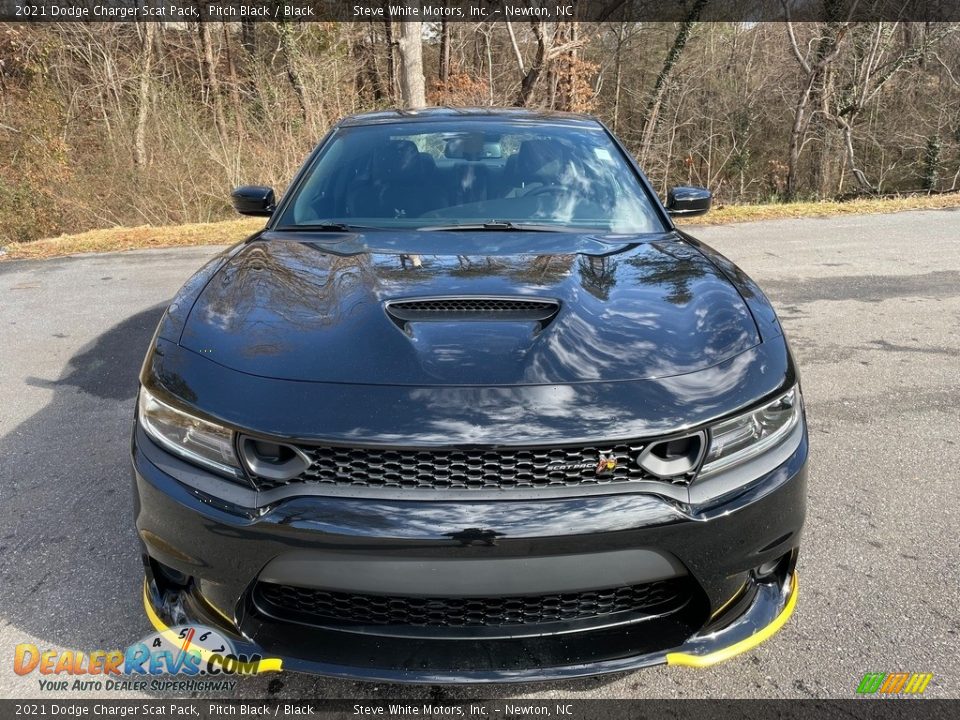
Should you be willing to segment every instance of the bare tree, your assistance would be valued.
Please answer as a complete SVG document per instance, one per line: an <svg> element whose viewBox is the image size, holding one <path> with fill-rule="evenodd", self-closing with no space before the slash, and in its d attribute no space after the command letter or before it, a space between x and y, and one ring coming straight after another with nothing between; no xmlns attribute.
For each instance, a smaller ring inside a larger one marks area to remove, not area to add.
<svg viewBox="0 0 960 720"><path fill-rule="evenodd" d="M531 21L531 27L536 43L536 47L534 57L529 68L524 72L520 90L514 103L517 106L524 107L529 105L534 90L546 65L548 49L546 34L543 21ZM512 27L508 25L508 29L513 37Z"/></svg>
<svg viewBox="0 0 960 720"><path fill-rule="evenodd" d="M922 60L934 45L957 28L954 24L942 23L923 33L907 33L898 53L894 48L898 45L894 34L899 23L878 22L866 27L864 42L858 44L857 62L853 64L849 79L832 105L826 97L824 104L824 115L842 131L847 163L861 189L872 192L877 190L857 163L853 139L854 126L863 111L897 73Z"/></svg>
<svg viewBox="0 0 960 720"><path fill-rule="evenodd" d="M208 92L208 100L213 110L214 120L221 142L226 138L226 124L223 109L218 71L213 49L212 39L204 22L196 22L197 32L200 43L200 55L201 65Z"/></svg>
<svg viewBox="0 0 960 720"><path fill-rule="evenodd" d="M440 45L438 72L439 81L444 85L448 82L450 73L450 31L449 24L445 16L441 22Z"/></svg>
<svg viewBox="0 0 960 720"><path fill-rule="evenodd" d="M568 48L558 59L555 64L555 93L551 104L552 108L568 111L576 109L577 101L577 52L579 37L579 23L575 21L557 21L554 35L554 44L564 46Z"/></svg>
<svg viewBox="0 0 960 720"><path fill-rule="evenodd" d="M520 89L513 104L520 107L530 106L533 101L533 95L543 75L557 58L564 56L570 57L583 43L576 33L576 22L558 23L551 40L547 32L546 25L543 21L533 20L530 24L536 44L533 61L524 73L522 56L516 46L516 39L511 25L507 27L515 48L521 71L523 75ZM551 82L551 95L556 89L556 84ZM550 102L551 107L555 104Z"/></svg>
<svg viewBox="0 0 960 720"><path fill-rule="evenodd" d="M422 23L418 21L404 21L401 25L400 39L398 44L400 59L400 83L402 103L407 108L420 108L426 105L422 52ZM409 7L420 7L420 0L412 0L408 3Z"/></svg>
<svg viewBox="0 0 960 720"><path fill-rule="evenodd" d="M626 28L627 24L626 19L616 23L616 44L614 66L615 66L614 77L615 88L612 113L612 129L617 132L619 123L622 89L624 50L626 42Z"/></svg>
<svg viewBox="0 0 960 720"><path fill-rule="evenodd" d="M236 140L240 141L243 137L243 110L241 101L236 67L231 49L231 39L227 23L222 21L221 25L223 46L226 58L229 80L228 84L232 107Z"/></svg>
<svg viewBox="0 0 960 720"><path fill-rule="evenodd" d="M388 15L384 21L385 44L387 67L387 81L388 91L387 96L392 102L396 95L398 84L395 57L395 51L397 43L394 38L393 28L393 24Z"/></svg>
<svg viewBox="0 0 960 720"><path fill-rule="evenodd" d="M680 25L676 35L659 73L647 105L640 150L640 156L641 162L645 161L649 153L660 118L660 113L666 91L675 67L683 51L692 30L708 0L696 0L686 18Z"/></svg>
<svg viewBox="0 0 960 720"><path fill-rule="evenodd" d="M515 33L511 22L508 19L505 23L510 39L512 48L514 52L517 62L521 79L526 75L526 71L524 65L523 57L519 47Z"/></svg>
<svg viewBox="0 0 960 720"><path fill-rule="evenodd" d="M789 19L789 6L785 5L788 15L786 28L791 50L803 73L804 79L793 110L793 117L788 148L788 166L785 190L785 199L789 200L795 197L797 190L797 177L799 161L805 139L811 120L811 106L816 96L825 97L826 93L825 85L830 66L840 54L844 39L850 26L850 22L831 22L823 24L819 37L809 43L816 48L805 52L800 50L793 23Z"/></svg>
<svg viewBox="0 0 960 720"><path fill-rule="evenodd" d="M311 114L306 89L301 76L298 65L299 55L299 48L296 40L292 35L290 25L282 20L278 24L277 29L287 78L297 99L303 121L307 123Z"/></svg>
<svg viewBox="0 0 960 720"><path fill-rule="evenodd" d="M151 92L153 51L155 29L156 25L151 22L139 23L143 31L143 45L139 85L136 128L134 138L134 163L139 168L145 167L147 151L146 153L145 136Z"/></svg>

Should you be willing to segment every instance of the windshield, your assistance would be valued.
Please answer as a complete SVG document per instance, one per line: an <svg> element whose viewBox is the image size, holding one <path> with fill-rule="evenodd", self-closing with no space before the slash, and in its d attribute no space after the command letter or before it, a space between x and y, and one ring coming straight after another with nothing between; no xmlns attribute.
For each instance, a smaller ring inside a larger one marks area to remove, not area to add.
<svg viewBox="0 0 960 720"><path fill-rule="evenodd" d="M340 128L315 159L275 226L275 230L339 224L378 228L455 229L460 226L497 228L586 229L617 233L661 232L664 228L646 192L621 152L601 127L528 122L459 120L452 122L419 122Z"/></svg>

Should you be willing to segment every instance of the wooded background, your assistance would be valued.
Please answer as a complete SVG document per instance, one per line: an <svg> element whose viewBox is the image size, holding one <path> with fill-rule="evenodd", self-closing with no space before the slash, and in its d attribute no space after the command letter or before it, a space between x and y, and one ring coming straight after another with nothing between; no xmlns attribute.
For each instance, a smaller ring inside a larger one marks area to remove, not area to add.
<svg viewBox="0 0 960 720"><path fill-rule="evenodd" d="M724 202L773 202L841 197L853 194L957 189L960 176L960 35L955 24L874 22L788 23L698 23L697 4L686 21L677 23L615 22L435 23L156 23L0 25L0 244L105 226L199 222L229 217L228 191L241 183L269 184L281 190L311 149L338 118L352 113L401 105L515 105L595 113L623 139L661 193L675 183L707 186Z"/></svg>

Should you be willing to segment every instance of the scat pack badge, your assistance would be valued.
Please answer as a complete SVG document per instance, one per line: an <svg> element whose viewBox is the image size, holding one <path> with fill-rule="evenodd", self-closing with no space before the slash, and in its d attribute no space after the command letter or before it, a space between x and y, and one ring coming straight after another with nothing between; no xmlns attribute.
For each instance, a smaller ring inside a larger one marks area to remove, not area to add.
<svg viewBox="0 0 960 720"><path fill-rule="evenodd" d="M618 465L618 461L613 452L605 453L600 451L598 461L594 462L564 463L552 463L546 466L547 473L554 473L589 470L593 470L595 474L599 476L614 471Z"/></svg>
<svg viewBox="0 0 960 720"><path fill-rule="evenodd" d="M618 460L612 453L608 454L601 454L596 469L596 474L598 475L615 470L618 464Z"/></svg>

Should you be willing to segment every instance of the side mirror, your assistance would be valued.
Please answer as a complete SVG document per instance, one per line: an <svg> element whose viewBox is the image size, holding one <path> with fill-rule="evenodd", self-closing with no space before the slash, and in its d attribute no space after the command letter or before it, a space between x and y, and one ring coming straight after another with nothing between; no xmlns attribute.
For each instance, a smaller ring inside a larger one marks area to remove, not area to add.
<svg viewBox="0 0 960 720"><path fill-rule="evenodd" d="M708 212L711 206L712 196L709 190L697 187L680 186L669 189L666 207L669 214L674 217L688 217L702 215Z"/></svg>
<svg viewBox="0 0 960 720"><path fill-rule="evenodd" d="M231 198L234 209L241 214L255 216L270 216L275 208L275 195L273 189L265 186L242 186L233 190Z"/></svg>

